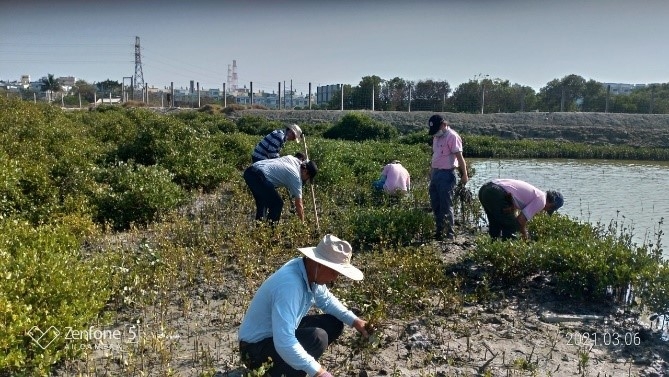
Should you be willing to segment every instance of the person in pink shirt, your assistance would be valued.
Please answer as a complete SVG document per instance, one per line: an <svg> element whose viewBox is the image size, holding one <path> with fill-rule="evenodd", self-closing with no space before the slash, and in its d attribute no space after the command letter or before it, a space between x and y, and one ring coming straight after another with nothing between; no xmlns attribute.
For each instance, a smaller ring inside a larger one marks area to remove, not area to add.
<svg viewBox="0 0 669 377"><path fill-rule="evenodd" d="M523 239L528 239L527 224L537 213L544 210L550 215L562 206L564 202L562 194L556 191L543 191L524 181L512 179L495 179L484 184L479 191L479 198L488 219L489 227L489 234L493 239L500 238L505 239L516 238L515 233L519 230Z"/></svg>
<svg viewBox="0 0 669 377"><path fill-rule="evenodd" d="M409 191L411 186L410 181L410 175L406 168L402 166L399 160L392 160L389 164L385 165L381 173L379 180L375 181L373 185L377 190L382 190L386 193L392 195L401 195L405 194Z"/></svg>
<svg viewBox="0 0 669 377"><path fill-rule="evenodd" d="M457 180L455 169L460 171L460 184L465 185L468 181L467 167L463 154L463 146L462 141L458 133L450 127L448 123L441 115L435 114L429 118L429 135L433 137L432 144L431 176L429 187L430 200L436 223L436 231L435 238L441 241L446 230L446 237L452 240L455 236L454 229L453 196Z"/></svg>

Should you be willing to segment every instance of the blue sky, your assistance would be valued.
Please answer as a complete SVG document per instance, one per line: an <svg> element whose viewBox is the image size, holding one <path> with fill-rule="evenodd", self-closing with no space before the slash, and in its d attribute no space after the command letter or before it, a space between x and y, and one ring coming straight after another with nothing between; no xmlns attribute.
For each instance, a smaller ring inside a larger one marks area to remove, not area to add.
<svg viewBox="0 0 669 377"><path fill-rule="evenodd" d="M119 81L135 74L134 55L135 36L141 37L143 78L149 86L162 87L174 82L175 87L186 87L192 79L205 88L221 87L227 81L228 67L236 59L240 87L253 82L254 90L276 91L278 82L293 83L294 89L307 93L310 82L315 93L315 86L340 83L357 85L363 76L376 75L384 79L399 77L415 81L429 79L448 81L452 88L479 75L486 75L539 89L551 80L573 74L603 82L644 83L669 82L669 49L665 48L669 35L669 0L567 0L349 1L271 1L267 0L247 1L127 1L52 1L22 0L0 4L0 80L18 80L21 74L29 74L34 81L50 73L56 76L73 76L91 82L109 79Z"/></svg>

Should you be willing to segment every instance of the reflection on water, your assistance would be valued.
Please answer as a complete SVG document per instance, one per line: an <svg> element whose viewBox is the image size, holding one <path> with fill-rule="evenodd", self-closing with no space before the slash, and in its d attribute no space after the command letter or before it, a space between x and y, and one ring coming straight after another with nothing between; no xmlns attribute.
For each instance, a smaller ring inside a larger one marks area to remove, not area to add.
<svg viewBox="0 0 669 377"><path fill-rule="evenodd" d="M669 232L669 196L665 193L669 185L669 162L641 161L576 160L492 159L470 159L469 162L476 170L468 185L473 190L478 190L483 183L494 178L510 178L524 180L545 191L551 189L559 191L564 195L565 203L559 212L578 220L596 223L609 224L612 220L632 231L636 243L655 241L657 232L663 231L664 256L669 259L667 232ZM660 222L664 217L664 222L660 227Z"/></svg>

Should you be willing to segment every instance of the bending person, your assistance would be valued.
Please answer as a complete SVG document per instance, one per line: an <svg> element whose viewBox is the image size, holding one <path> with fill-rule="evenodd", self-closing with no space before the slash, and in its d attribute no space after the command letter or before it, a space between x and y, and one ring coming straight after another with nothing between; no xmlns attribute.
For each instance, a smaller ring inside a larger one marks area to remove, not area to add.
<svg viewBox="0 0 669 377"><path fill-rule="evenodd" d="M256 206L255 220L262 220L266 218L272 222L277 222L280 218L284 202L277 190L278 187L286 187L294 201L296 212L299 218L304 221L304 210L302 198L302 191L303 183L314 179L318 171L316 164L312 161L302 161L296 156L287 156L259 161L253 164L245 170L243 176L254 198Z"/></svg>
<svg viewBox="0 0 669 377"><path fill-rule="evenodd" d="M286 141L296 140L299 144L302 134L302 130L297 124L292 124L283 129L278 129L265 136L255 147L252 153L252 162L254 163L261 160L277 158L280 157L280 152Z"/></svg>
<svg viewBox="0 0 669 377"><path fill-rule="evenodd" d="M479 191L479 199L488 219L490 236L495 239L500 237L503 239L516 238L515 233L520 231L523 239L528 239L527 224L538 212L545 210L550 215L564 205L562 193L555 191L543 191L524 181L512 179L495 179L484 184Z"/></svg>

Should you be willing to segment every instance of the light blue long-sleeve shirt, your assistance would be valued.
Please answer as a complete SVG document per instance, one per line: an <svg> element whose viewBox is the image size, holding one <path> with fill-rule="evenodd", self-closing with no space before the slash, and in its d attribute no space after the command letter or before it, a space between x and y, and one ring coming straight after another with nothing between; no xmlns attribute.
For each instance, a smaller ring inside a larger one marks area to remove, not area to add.
<svg viewBox="0 0 669 377"><path fill-rule="evenodd" d="M305 266L302 257L290 260L273 274L261 285L252 300L241 324L238 335L240 341L254 343L273 336L274 347L284 361L296 370L303 370L311 376L315 375L320 369L320 365L299 343L295 335L295 331L302 319L313 305L325 312L332 315L351 327L357 317L340 302L328 289L326 285L309 285Z"/></svg>
<svg viewBox="0 0 669 377"><path fill-rule="evenodd" d="M259 169L264 175L266 179L276 187L286 187L289 191L292 198L302 198L302 193L301 168L302 161L295 157L290 155L281 157L258 161L252 165Z"/></svg>

